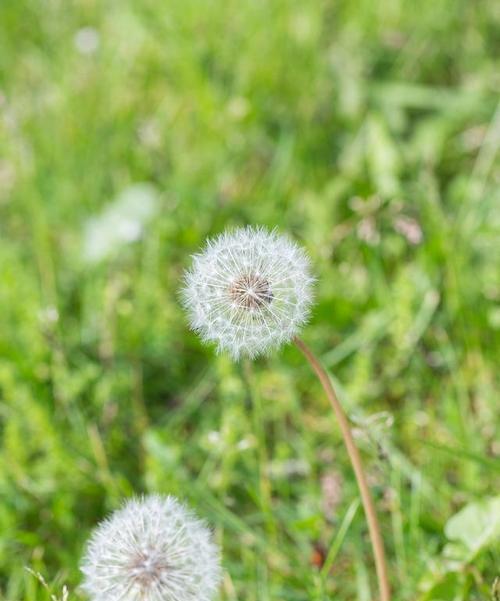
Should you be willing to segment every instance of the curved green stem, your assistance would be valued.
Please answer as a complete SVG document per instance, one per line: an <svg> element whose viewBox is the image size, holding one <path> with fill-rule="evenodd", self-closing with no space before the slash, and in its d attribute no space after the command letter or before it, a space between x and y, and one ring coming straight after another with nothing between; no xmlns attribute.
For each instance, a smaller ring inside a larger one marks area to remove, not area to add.
<svg viewBox="0 0 500 601"><path fill-rule="evenodd" d="M307 359L318 378L332 406L341 430L345 445L359 486L360 494L366 517L375 561L380 594L380 601L390 601L391 597L384 547L377 516L363 467L359 451L355 444L346 415L336 395L328 375L319 361L306 344L300 338L295 338L294 342Z"/></svg>

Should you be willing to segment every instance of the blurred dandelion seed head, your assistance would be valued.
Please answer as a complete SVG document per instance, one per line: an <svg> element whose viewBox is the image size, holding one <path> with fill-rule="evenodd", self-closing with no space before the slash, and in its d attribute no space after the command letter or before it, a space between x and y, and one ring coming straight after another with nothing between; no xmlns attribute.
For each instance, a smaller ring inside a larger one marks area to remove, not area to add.
<svg viewBox="0 0 500 601"><path fill-rule="evenodd" d="M174 498L153 495L130 501L96 528L89 542L81 568L84 575L83 588L93 601L211 601L218 587L221 576L219 550L212 540L211 533L206 525Z"/></svg>
<svg viewBox="0 0 500 601"><path fill-rule="evenodd" d="M77 31L74 37L74 42L75 46L80 53L84 55L88 55L94 53L98 49L100 41L99 34L97 30L91 27L83 27Z"/></svg>
<svg viewBox="0 0 500 601"><path fill-rule="evenodd" d="M252 357L268 352L291 340L308 318L312 301L313 278L310 273L310 262L304 251L286 236L262 228L248 227L225 233L209 241L202 252L194 256L192 268L186 274L183 292L183 302L188 312L192 329L198 332L204 341L216 343L219 351L228 351L236 360L244 355Z"/></svg>
<svg viewBox="0 0 500 601"><path fill-rule="evenodd" d="M88 220L85 227L83 252L84 260L89 263L97 263L118 252L123 246L139 240L143 235L145 228L157 212L159 203L157 190L149 183L136 183L123 190L116 199L112 202L99 214Z"/></svg>

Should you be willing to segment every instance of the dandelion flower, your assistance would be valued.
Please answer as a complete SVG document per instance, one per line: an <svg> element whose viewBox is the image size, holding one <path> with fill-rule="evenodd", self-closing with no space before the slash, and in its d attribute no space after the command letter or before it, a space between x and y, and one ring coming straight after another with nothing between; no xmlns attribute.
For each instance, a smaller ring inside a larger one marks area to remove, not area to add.
<svg viewBox="0 0 500 601"><path fill-rule="evenodd" d="M139 499L131 500L96 528L89 542L81 568L84 575L83 588L93 601L211 601L219 584L221 572L218 548L212 540L211 533L207 526L174 498L152 495Z"/></svg>
<svg viewBox="0 0 500 601"><path fill-rule="evenodd" d="M253 357L270 351L291 340L308 318L312 299L312 282L309 259L303 250L287 237L261 228L248 227L222 234L209 242L201 253L194 255L192 269L186 273L183 295L184 304L189 314L191 327L200 334L203 340L216 343L219 351L228 351L236 359L243 355Z"/></svg>

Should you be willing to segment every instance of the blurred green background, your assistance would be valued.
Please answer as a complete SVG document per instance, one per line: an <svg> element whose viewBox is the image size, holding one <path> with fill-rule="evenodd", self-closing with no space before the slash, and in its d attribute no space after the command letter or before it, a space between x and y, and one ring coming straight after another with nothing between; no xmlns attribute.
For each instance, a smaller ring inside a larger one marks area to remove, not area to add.
<svg viewBox="0 0 500 601"><path fill-rule="evenodd" d="M91 528L128 495L150 491L178 494L210 521L224 550L225 575L220 601L368 601L377 597L372 558L357 490L334 418L320 388L294 347L252 364L237 364L205 347L189 331L177 297L183 269L207 236L240 224L262 224L291 233L310 253L318 279L316 308L303 336L325 361L353 421L381 517L396 600L491 600L499 567L499 404L494 389L499 357L500 281L498 266L500 105L500 4L492 0L386 0L378 2L271 0L134 0L0 0L0 598L10 601L49 599L49 594L25 566L41 573L56 598L67 584L71 599L80 599L78 562Z"/></svg>

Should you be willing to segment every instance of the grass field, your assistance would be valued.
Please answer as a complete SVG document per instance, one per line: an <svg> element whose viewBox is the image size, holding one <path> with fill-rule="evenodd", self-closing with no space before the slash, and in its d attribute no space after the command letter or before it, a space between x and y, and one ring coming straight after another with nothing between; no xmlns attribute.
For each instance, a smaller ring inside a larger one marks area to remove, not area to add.
<svg viewBox="0 0 500 601"><path fill-rule="evenodd" d="M219 601L368 601L376 598L376 583L368 537L354 478L327 399L293 346L267 359L236 364L203 345L189 332L178 294L183 271L207 236L240 224L261 224L288 232L311 254L317 281L314 314L303 335L327 366L354 425L380 513L396 601L491 600L500 564L500 469L499 402L495 392L499 361L500 281L498 265L500 146L500 9L495 0L265 1L0 0L0 598L9 601L47 600L50 596L25 567L40 572L58 599L67 584L70 600L82 599L78 563L91 528L128 496L145 492L172 493L187 501L212 524L223 550L224 578Z"/></svg>

